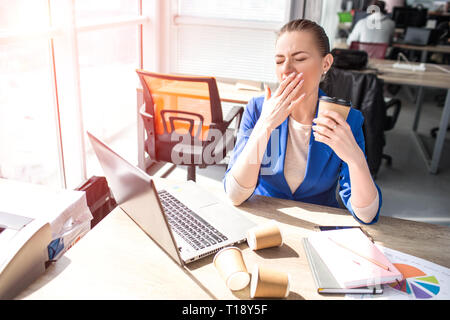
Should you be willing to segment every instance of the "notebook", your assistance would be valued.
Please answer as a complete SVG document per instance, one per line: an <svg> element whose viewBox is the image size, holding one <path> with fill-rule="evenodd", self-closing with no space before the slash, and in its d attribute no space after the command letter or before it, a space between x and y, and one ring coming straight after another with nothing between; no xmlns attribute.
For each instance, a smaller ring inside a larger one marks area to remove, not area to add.
<svg viewBox="0 0 450 320"><path fill-rule="evenodd" d="M385 283L391 283L402 280L402 275L399 271L367 237L360 229L344 229L315 233L308 237L308 241L318 254L341 288L355 288L367 286L374 286Z"/></svg>
<svg viewBox="0 0 450 320"><path fill-rule="evenodd" d="M360 294L364 293L377 294L383 294L383 289L379 286L366 287L354 288L345 288L339 285L339 284L331 272L322 260L314 248L310 244L307 238L303 238L303 244L308 262L317 288L317 292L321 294L326 293L335 293L344 294L349 293Z"/></svg>

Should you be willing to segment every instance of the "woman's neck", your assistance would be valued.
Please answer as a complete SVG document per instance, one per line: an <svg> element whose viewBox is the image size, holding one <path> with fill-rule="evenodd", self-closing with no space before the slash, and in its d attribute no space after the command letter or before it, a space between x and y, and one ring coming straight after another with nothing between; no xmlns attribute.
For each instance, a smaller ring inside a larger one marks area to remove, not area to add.
<svg viewBox="0 0 450 320"><path fill-rule="evenodd" d="M315 93L308 95L306 95L300 106L292 111L291 116L296 121L302 124L311 125L312 121L315 117L317 103L318 97L318 90L315 90Z"/></svg>

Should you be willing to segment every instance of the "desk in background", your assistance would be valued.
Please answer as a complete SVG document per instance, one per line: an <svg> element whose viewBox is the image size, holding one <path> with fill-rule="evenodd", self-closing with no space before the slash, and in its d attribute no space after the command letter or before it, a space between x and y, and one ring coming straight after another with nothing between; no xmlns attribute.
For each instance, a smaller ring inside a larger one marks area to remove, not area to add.
<svg viewBox="0 0 450 320"><path fill-rule="evenodd" d="M43 275L15 298L20 299L216 299L249 299L249 287L236 293L229 290L213 265L213 255L190 264L182 269L162 251L118 206L58 261L49 267ZM347 210L314 205L288 200L258 196L254 196L237 208L245 215L257 223L262 223L275 218L280 224L285 243L280 247L253 251L245 244L240 244L248 270L256 263L291 273L292 278L291 292L288 299L342 299L344 295L318 295L301 240L313 232L316 225L359 225ZM381 216L376 224L363 227L373 238L380 245L425 259L446 267L450 267L450 228L442 226ZM159 178L155 183L158 188L174 182ZM213 188L208 188L219 197L225 197L224 191Z"/></svg>
<svg viewBox="0 0 450 320"><path fill-rule="evenodd" d="M231 83L217 81L217 85L221 101L223 102L239 104L247 104L252 97L262 95L264 91L242 90L237 88L235 84ZM140 116L139 110L144 103L143 92L142 88L137 88L137 129L138 151L138 167L145 171L148 166L145 154L145 132L143 122Z"/></svg>
<svg viewBox="0 0 450 320"><path fill-rule="evenodd" d="M406 44L398 43L393 43L392 46L398 48L402 49L409 50L421 51L421 62L426 62L428 54L428 52L433 52L437 53L450 54L450 45L431 45L423 46Z"/></svg>
<svg viewBox="0 0 450 320"><path fill-rule="evenodd" d="M370 59L368 67L378 70L378 77L386 83L415 86L419 88L416 103L416 111L412 129L413 137L417 142L421 153L424 159L430 173L435 174L437 173L444 143L450 116L450 67L445 65L429 64L425 64L426 71L417 71L415 72L408 70L393 68L393 64L397 61L380 59ZM433 150L430 155L421 137L417 131L422 108L423 96L423 90L425 87L438 88L447 90L444 108L441 114L439 129ZM417 63L410 63L416 66Z"/></svg>

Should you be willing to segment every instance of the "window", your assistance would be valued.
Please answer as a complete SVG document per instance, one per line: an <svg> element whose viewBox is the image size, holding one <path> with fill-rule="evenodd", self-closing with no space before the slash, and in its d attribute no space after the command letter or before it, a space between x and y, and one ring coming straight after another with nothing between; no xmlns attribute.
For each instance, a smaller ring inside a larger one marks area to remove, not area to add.
<svg viewBox="0 0 450 320"><path fill-rule="evenodd" d="M288 1L272 0L248 0L244 1L238 0L230 0L226 1L214 0L210 0L206 1L202 0L180 0L179 3L178 15L183 16L229 19L236 19L254 21L263 21L284 22L288 5Z"/></svg>
<svg viewBox="0 0 450 320"><path fill-rule="evenodd" d="M84 134L84 130L90 130L130 160L137 163L136 120L136 88L139 82L134 70L143 66L143 46L141 32L145 30L146 48L151 41L153 29L149 27L150 18L155 18L152 12L159 0L71 0L24 0L14 1L0 0L0 177L9 178L41 184L72 188L79 186L85 179L93 175L103 174ZM152 67L154 57L150 54L146 63L148 68Z"/></svg>
<svg viewBox="0 0 450 320"><path fill-rule="evenodd" d="M94 0L96 1L88 0L76 0L75 5L75 9L76 19L77 23L81 24L86 23L91 23L95 21L99 21L124 16L136 16L139 11L139 1L133 0Z"/></svg>
<svg viewBox="0 0 450 320"><path fill-rule="evenodd" d="M90 131L103 140L119 153L124 155L133 163L137 163L137 142L136 89L138 85L138 81L135 70L139 67L137 44L137 30L133 25L111 29L93 31L81 33L78 37L78 43L80 66L81 99L83 108L83 116L85 129ZM86 146L87 156L87 176L103 174L97 165L97 161L89 142ZM91 50L97 43L102 43L96 50Z"/></svg>
<svg viewBox="0 0 450 320"><path fill-rule="evenodd" d="M24 34L32 30L43 30L48 28L48 14L46 1L0 1L0 34L12 35L0 39L0 176L36 183L41 183L53 186L59 186L58 168L58 152L56 136L55 115L52 87L48 46L46 39L35 39L29 38L25 41L19 41Z"/></svg>
<svg viewBox="0 0 450 320"><path fill-rule="evenodd" d="M218 77L269 82L276 82L274 56L276 32L289 18L291 5L289 1L272 0L244 1L233 0L229 1L212 0L208 1L190 0L178 0L178 7L173 10L175 15L174 36L173 45L176 49L171 51L176 53L172 58L172 71L187 74L193 74L212 75Z"/></svg>

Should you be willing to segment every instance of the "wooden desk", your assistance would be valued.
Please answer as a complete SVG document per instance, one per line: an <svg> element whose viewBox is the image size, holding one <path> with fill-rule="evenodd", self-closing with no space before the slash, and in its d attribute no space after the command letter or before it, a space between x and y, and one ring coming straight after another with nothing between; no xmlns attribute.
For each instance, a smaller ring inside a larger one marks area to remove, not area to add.
<svg viewBox="0 0 450 320"><path fill-rule="evenodd" d="M221 101L223 102L241 104L246 104L252 97L261 95L265 92L261 91L243 90L237 89L234 83L231 83L218 81L217 84L220 97ZM144 125L139 113L140 109L144 103L143 92L143 88L137 88L137 129L138 151L138 166L145 171L148 166L146 162L144 141L145 137ZM188 92L191 94L193 92Z"/></svg>
<svg viewBox="0 0 450 320"><path fill-rule="evenodd" d="M425 64L426 71L414 71L393 68L393 65L396 61L391 60L369 59L369 68L373 68L378 70L378 77L388 83L415 86L419 88L416 103L416 111L412 129L412 133L430 173L437 174L440 159L444 143L450 116L450 67L446 65L429 64ZM435 88L446 89L447 93L444 107L442 112L436 141L431 156L421 137L417 131L422 107L423 95L423 91L424 87L431 87ZM414 65L419 63L410 63Z"/></svg>
<svg viewBox="0 0 450 320"><path fill-rule="evenodd" d="M446 89L450 89L450 66L435 64L425 64L426 71L416 71L394 68L392 65L398 61L383 59L374 59L369 59L368 67L373 68L378 70L377 77L382 79L387 83L425 87L430 87ZM410 63L413 65L419 65L419 63Z"/></svg>
<svg viewBox="0 0 450 320"><path fill-rule="evenodd" d="M407 44L399 43L393 43L392 46L393 47L409 50L421 51L421 62L426 62L428 52L434 52L448 54L450 53L450 46L446 45L431 45L423 46Z"/></svg>
<svg viewBox="0 0 450 320"><path fill-rule="evenodd" d="M57 262L49 267L43 275L17 297L17 299L249 299L249 287L240 291L233 292L228 289L212 263L213 255L181 268L172 260L120 209L116 208L73 247ZM255 196L238 208L247 216L258 224L274 218L280 223L285 243L280 247L253 251L245 244L240 244L248 270L257 263L290 273L292 278L291 292L288 299L342 299L345 295L321 295L317 293L301 241L302 237L308 236L312 232L315 225L358 225L355 219L345 210L313 205L282 199ZM363 227L374 238L375 242L387 247L428 260L450 268L450 228L442 226L380 216L379 222L373 225ZM224 196L222 191L214 190L215 194ZM161 182L157 181L157 186L161 186Z"/></svg>

